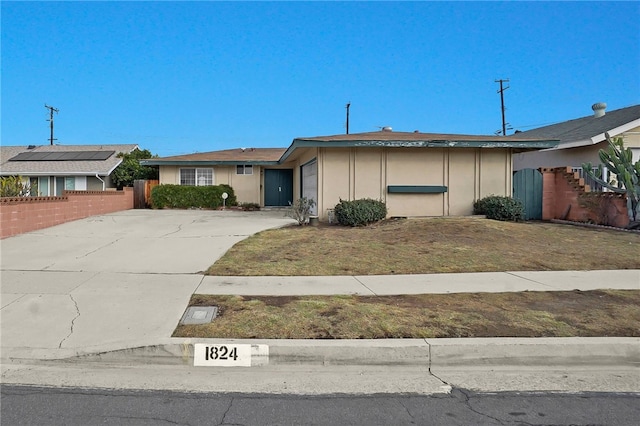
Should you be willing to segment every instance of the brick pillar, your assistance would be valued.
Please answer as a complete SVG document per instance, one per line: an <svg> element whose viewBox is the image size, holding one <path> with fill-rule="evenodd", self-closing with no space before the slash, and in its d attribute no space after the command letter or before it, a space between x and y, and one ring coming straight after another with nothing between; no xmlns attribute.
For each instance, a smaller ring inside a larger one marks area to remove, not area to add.
<svg viewBox="0 0 640 426"><path fill-rule="evenodd" d="M542 211L542 220L550 220L555 218L556 193L555 174L554 169L542 168L541 171L543 180Z"/></svg>

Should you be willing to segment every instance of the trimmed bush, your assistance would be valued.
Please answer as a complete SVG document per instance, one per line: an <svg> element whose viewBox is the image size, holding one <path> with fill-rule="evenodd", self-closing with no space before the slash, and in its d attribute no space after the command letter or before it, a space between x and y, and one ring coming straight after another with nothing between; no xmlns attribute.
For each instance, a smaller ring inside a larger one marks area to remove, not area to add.
<svg viewBox="0 0 640 426"><path fill-rule="evenodd" d="M163 184L154 187L151 192L151 204L153 208L161 209L164 208L176 208L180 209L193 208L199 208L216 209L223 206L223 202L222 195L225 191L228 195L226 202L227 207L237 205L237 201L233 189L229 185L201 186L188 186Z"/></svg>
<svg viewBox="0 0 640 426"><path fill-rule="evenodd" d="M479 214L486 215L487 218L496 220L507 221L519 221L524 219L524 207L521 201L510 197L492 195L476 201L474 204L474 214Z"/></svg>
<svg viewBox="0 0 640 426"><path fill-rule="evenodd" d="M336 220L342 225L351 226L365 226L371 223L385 219L387 214L387 208L385 203L381 201L367 198L351 201L347 201L340 199L340 203L336 204L334 211Z"/></svg>

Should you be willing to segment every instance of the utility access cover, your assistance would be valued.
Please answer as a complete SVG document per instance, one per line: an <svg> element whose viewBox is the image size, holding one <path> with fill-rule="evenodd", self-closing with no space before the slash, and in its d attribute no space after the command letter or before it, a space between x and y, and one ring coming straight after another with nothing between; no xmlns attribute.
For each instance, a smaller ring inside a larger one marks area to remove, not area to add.
<svg viewBox="0 0 640 426"><path fill-rule="evenodd" d="M180 325L199 324L205 324L210 322L217 317L218 311L218 307L214 306L192 306L187 308L180 321Z"/></svg>

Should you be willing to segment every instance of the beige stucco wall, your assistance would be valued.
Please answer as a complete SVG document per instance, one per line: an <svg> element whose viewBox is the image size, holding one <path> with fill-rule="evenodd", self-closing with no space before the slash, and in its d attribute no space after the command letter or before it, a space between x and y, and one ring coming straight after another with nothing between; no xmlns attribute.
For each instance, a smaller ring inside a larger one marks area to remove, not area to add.
<svg viewBox="0 0 640 426"><path fill-rule="evenodd" d="M514 170L519 170L529 168L547 168L564 167L568 166L573 167L581 167L582 163L590 162L593 164L600 164L598 153L599 149L607 147L604 143L582 147L562 149L544 150L514 154Z"/></svg>
<svg viewBox="0 0 640 426"><path fill-rule="evenodd" d="M364 198L374 198L386 202L390 216L443 216L472 214L474 201L490 194L511 196L512 188L511 152L507 149L486 149L464 148L447 149L431 148L320 148L318 155L318 169L319 215L326 220L326 210L334 207L341 199L350 200ZM415 185L448 186L448 192L432 194L409 194L387 193L387 185Z"/></svg>
<svg viewBox="0 0 640 426"><path fill-rule="evenodd" d="M478 198L482 198L491 195L512 196L512 158L510 150L486 149L478 150L479 156L479 164L478 177L480 184L479 189Z"/></svg>
<svg viewBox="0 0 640 426"><path fill-rule="evenodd" d="M179 179L179 167L175 166L159 166L159 180L160 184L169 184L178 185L180 184Z"/></svg>
<svg viewBox="0 0 640 426"><path fill-rule="evenodd" d="M214 172L216 185L223 184L230 185L234 190L238 203L260 203L261 173L262 167L253 165L253 174L249 175L240 175L236 174L236 166L216 166Z"/></svg>
<svg viewBox="0 0 640 426"><path fill-rule="evenodd" d="M381 189L386 192L386 185L433 185L437 186L446 185L445 178L446 157L444 149L392 149L387 152L386 166L387 170L386 182ZM393 193L386 195L387 204L389 216L442 216L447 214L445 210L445 193L427 194L403 194Z"/></svg>

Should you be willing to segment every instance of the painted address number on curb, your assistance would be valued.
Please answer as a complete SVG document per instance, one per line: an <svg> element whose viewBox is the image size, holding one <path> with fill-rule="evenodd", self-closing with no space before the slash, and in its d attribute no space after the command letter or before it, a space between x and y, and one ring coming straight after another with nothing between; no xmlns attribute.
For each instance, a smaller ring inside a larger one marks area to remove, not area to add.
<svg viewBox="0 0 640 426"><path fill-rule="evenodd" d="M251 366L251 345L246 344L213 345L209 344L194 344L194 366L219 366L226 367Z"/></svg>

